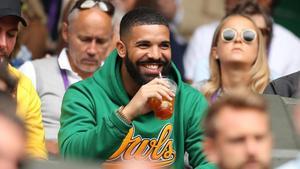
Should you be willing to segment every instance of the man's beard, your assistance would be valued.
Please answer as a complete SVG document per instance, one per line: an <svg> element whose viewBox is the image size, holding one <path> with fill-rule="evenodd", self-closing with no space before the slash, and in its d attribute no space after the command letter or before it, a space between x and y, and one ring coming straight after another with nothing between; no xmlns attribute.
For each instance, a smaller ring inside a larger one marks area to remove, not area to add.
<svg viewBox="0 0 300 169"><path fill-rule="evenodd" d="M154 78L158 76L159 75L153 75L147 74L149 75L143 74L145 75L141 74L141 73L138 66L142 63L144 64L147 63L152 64L156 63L164 65L163 66L163 68L161 74L165 76L169 75L171 70L171 63L170 61L166 61L160 60L149 59L145 61L137 61L136 64L131 61L128 56L128 54L126 54L125 59L125 65L128 72L132 79L139 85L143 85L154 79Z"/></svg>

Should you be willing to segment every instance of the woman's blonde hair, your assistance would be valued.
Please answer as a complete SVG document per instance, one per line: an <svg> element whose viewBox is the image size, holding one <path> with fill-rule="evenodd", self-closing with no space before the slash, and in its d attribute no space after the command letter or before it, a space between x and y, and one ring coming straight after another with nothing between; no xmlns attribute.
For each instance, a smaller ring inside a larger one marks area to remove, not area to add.
<svg viewBox="0 0 300 169"><path fill-rule="evenodd" d="M255 27L255 31L257 32L258 44L258 50L256 59L250 70L250 78L249 89L257 93L262 93L266 86L268 85L269 81L269 70L267 61L267 57L265 45L265 41L261 32L251 18L245 15L236 14L232 14L224 17L216 29L213 39L210 53L209 60L210 77L206 84L205 84L201 90L209 101L214 93L222 87L221 80L221 75L220 64L219 60L214 57L216 56L213 56L213 48L218 46L217 45L218 41L220 37L220 32L222 29L225 23L232 17L236 16L240 16L245 18L251 21Z"/></svg>

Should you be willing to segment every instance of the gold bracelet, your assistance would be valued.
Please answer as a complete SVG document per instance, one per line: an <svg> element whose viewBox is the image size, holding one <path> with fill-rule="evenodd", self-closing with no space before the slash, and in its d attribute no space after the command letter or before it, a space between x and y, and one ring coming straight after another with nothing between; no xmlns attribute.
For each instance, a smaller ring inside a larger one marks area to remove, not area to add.
<svg viewBox="0 0 300 169"><path fill-rule="evenodd" d="M117 111L117 112L120 118L121 116L122 120L124 120L127 124L131 124L131 121L127 119L125 115L122 113L125 107L124 106L120 106Z"/></svg>

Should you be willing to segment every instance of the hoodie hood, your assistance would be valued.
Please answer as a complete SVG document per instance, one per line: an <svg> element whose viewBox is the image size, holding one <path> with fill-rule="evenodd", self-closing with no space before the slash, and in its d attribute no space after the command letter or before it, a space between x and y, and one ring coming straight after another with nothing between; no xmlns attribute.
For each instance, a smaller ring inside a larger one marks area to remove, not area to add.
<svg viewBox="0 0 300 169"><path fill-rule="evenodd" d="M109 98L119 105L127 105L130 100L130 99L124 87L121 75L121 72L122 58L118 56L117 50L113 50L110 54L105 61L104 65L94 73L93 77L94 79L105 91L108 94ZM171 64L171 70L169 76L172 79L177 83L178 87L177 91L176 93L180 92L180 87L181 89L182 82L179 71L178 71L173 62Z"/></svg>

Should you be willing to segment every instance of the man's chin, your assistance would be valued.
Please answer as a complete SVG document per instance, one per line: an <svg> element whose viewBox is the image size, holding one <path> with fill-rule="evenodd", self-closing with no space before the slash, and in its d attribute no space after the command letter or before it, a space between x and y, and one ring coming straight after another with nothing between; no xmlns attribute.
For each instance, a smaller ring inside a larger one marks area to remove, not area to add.
<svg viewBox="0 0 300 169"><path fill-rule="evenodd" d="M146 74L148 75L144 75L143 78L146 82L147 80L147 83L160 76L156 74Z"/></svg>
<svg viewBox="0 0 300 169"><path fill-rule="evenodd" d="M269 169L269 167L266 167L268 166L261 164L263 163L256 162L252 162L250 163L245 164L240 168L243 169Z"/></svg>
<svg viewBox="0 0 300 169"><path fill-rule="evenodd" d="M82 72L91 73L95 72L96 71L98 67L96 66L90 66L92 67L84 66L86 67L82 67L81 70Z"/></svg>
<svg viewBox="0 0 300 169"><path fill-rule="evenodd" d="M137 84L142 85L146 84L153 80L153 79L157 77L158 76L141 76L143 77L136 78L134 79Z"/></svg>

